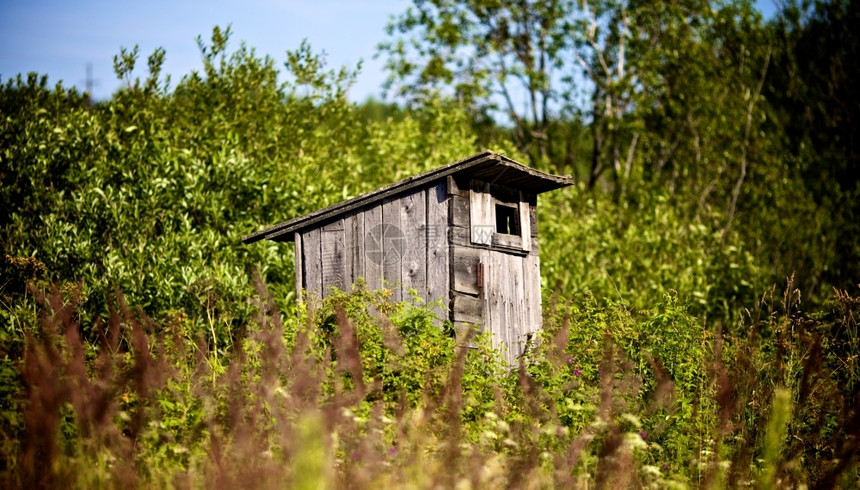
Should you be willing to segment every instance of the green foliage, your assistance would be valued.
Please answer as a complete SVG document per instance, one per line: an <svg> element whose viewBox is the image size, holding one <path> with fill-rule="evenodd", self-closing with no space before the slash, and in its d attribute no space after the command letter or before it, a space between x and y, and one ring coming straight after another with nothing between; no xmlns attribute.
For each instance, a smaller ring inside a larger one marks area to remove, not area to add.
<svg viewBox="0 0 860 490"><path fill-rule="evenodd" d="M439 328L431 311L410 301L391 303L386 290L371 292L359 287L349 294L337 292L313 309L281 313L261 286L255 321L244 325L227 360L208 348L204 338L193 344L182 338L181 324L156 325L117 298L98 341L85 341L75 317L76 300L64 305L61 291L37 298L43 309L41 326L35 328L20 369L27 403L20 408L25 429L17 447L4 446L3 483L8 486L56 485L121 486L240 484L247 487L392 484L437 485L441 482L477 485L524 484L524 477L537 486L604 485L711 485L718 481L769 484L827 484L856 476L856 439L851 429L859 414L845 394L831 390L833 361L822 358L823 351L803 349L811 337L777 337L756 347L748 342L727 353L671 295L647 311L632 312L622 303L603 305L587 297L555 311L520 367L505 366L486 340ZM792 335L791 324L812 334L823 325L797 311L795 303L783 303L784 310L761 318L754 331ZM786 345L786 353L775 366L769 348ZM854 312L858 299L839 295L837 301ZM798 293L789 287L783 300L790 300Z"/></svg>
<svg viewBox="0 0 860 490"><path fill-rule="evenodd" d="M159 73L165 55L161 49L150 55L146 79L134 78L138 51L123 49L116 60L117 75L128 83L109 100L91 108L86 98L59 86L50 90L36 75L10 80L0 90L3 118L0 122L0 209L0 246L4 251L1 293L3 378L9 380L23 357L25 333L37 325L35 301L26 284L43 290L55 282L70 297L77 294L84 337L94 342L98 337L97 320L109 317L107 298L117 289L133 304L158 321L177 325L180 338L192 343L201 337L219 365L235 350L238 333L251 317L249 271L256 267L274 287L279 304L294 304L292 249L266 242L246 248L239 238L269 223L302 214L473 152L469 122L451 104L441 101L420 112L406 112L399 120L387 119L368 123L345 97L352 74L348 70L328 71L307 44L287 54L288 83L280 84L273 59L261 58L243 45L232 54L227 49L230 30L214 29L210 45L200 41L204 70L184 77L171 91ZM15 399L19 384L10 380L3 392L3 439L12 445L22 431Z"/></svg>
<svg viewBox="0 0 860 490"><path fill-rule="evenodd" d="M79 282L97 290L82 290L88 310L104 313L103 296L116 285L134 302L158 318L180 311L201 331L209 330L208 319L214 311L246 318L249 310L223 307L248 295L247 270L257 264L267 280L284 285L280 299L293 302L286 284L293 275L290 255L267 243L247 249L238 238L267 223L302 214L473 151L466 121L443 102L423 112L405 115L401 122L386 120L364 124L344 97L351 73L323 71L321 59L306 45L288 55L287 67L293 81L279 86L273 60L258 57L244 46L231 55L225 51L230 30L214 30L211 47L201 42L205 73L186 76L171 93L164 92L158 76L163 53L158 50L150 59L150 74L145 82L132 81L110 101L91 109L74 93L58 88L50 92L34 78L9 82L3 92L5 121L3 167L4 249L14 257L36 256L46 264L46 280ZM123 50L117 61L117 76L129 78L138 52ZM233 320L218 313L217 338L224 346ZM380 161L399 162L396 166L375 164ZM5 294L23 294L20 282L16 290Z"/></svg>
<svg viewBox="0 0 860 490"><path fill-rule="evenodd" d="M538 212L541 241L542 273L550 293L559 295L558 302L588 291L600 298L627 303L632 307L641 309L660 301L667 294L677 294L693 313L718 321L728 321L741 305L748 305L755 301L755 295L765 284L766 276L740 240L722 245L712 222L690 222L685 220L674 199L642 193L638 202L620 204L585 193L582 188L542 197Z"/></svg>
<svg viewBox="0 0 860 490"><path fill-rule="evenodd" d="M856 294L855 173L850 144L854 105L833 106L854 96L841 71L826 80L816 74L848 64L854 8L838 1L788 9L767 26L747 2L626 3L420 2L392 24L404 36L417 35L418 64L399 38L386 46L401 86L417 104L408 108L369 101L357 106L346 99L355 71L329 68L307 43L287 52L282 67L243 44L230 52L230 29L215 28L209 41L198 39L204 68L172 83L160 73L167 53L156 49L139 77L139 50L122 48L113 62L124 87L100 104L35 75L10 79L0 89L0 341L0 473L6 486L75 484L79 486L484 486L499 487L799 485L830 487L857 477L858 305ZM240 236L470 154L486 144L545 169L578 173L580 185L540 197L539 219L545 324L519 366L506 366L486 336L454 331L433 313L448 305L415 298L392 304L388 290L335 292L323 302L295 296L292 247L266 242L241 246ZM530 115L504 108L514 127L493 119L497 101L489 94L518 82L535 97ZM587 71L590 103L578 98L574 69ZM792 276L781 299L768 285Z"/></svg>
<svg viewBox="0 0 860 490"><path fill-rule="evenodd" d="M812 249L797 268L799 278L826 282L843 289L854 286L857 281L860 249L857 244L860 188L860 156L856 147L860 94L852 82L858 75L855 59L860 43L855 26L860 19L860 9L856 3L839 0L809 2L788 2L773 26L776 42L774 71L764 89L774 106L773 123L783 131L779 135L788 154L786 163L792 173L802 180L802 188L812 200L815 226L814 241L805 246ZM827 295L829 288L825 286L820 289Z"/></svg>
<svg viewBox="0 0 860 490"><path fill-rule="evenodd" d="M513 140L521 151L530 153L545 162L558 155L549 155L551 128L556 120L552 113L558 109L559 92L554 86L562 67L564 58L570 55L566 21L575 11L572 2L506 2L462 0L418 1L390 23L386 32L395 39L380 44L380 52L388 54L389 87L395 87L398 95L418 101L442 92L456 97L478 117L491 117L501 114L513 127Z"/></svg>
<svg viewBox="0 0 860 490"><path fill-rule="evenodd" d="M574 173L598 203L608 190L623 221L635 220L643 207L659 201L671 202L678 227L703 225L715 248L753 257L770 284L795 272L812 298L823 298L832 286L846 289L857 282L857 191L856 152L850 142L856 140L856 94L850 83L856 42L851 20L857 17L857 6L839 0L788 4L772 23L765 23L751 1L701 2L643 2L629 1L500 3L452 1L417 1L392 21L380 50L387 58L391 87L417 105L427 93L450 93L462 100L471 113L482 144L493 145L504 134L536 167ZM552 207L552 214L566 214L567 206ZM720 261L738 266L737 256Z"/></svg>

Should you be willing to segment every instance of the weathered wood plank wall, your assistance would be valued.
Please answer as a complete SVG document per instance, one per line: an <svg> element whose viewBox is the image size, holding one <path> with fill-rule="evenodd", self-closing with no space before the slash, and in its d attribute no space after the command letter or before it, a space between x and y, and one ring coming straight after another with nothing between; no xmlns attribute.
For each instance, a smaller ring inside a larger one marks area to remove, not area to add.
<svg viewBox="0 0 860 490"><path fill-rule="evenodd" d="M340 219L296 233L297 267L296 275L297 285L319 298L327 296L333 287L346 291L362 276L370 289L391 288L393 300L410 299L409 290L414 289L419 297L428 302L442 298L447 303L450 289L449 262L450 251L446 238L449 195L446 190L446 183L442 181L435 185L365 208L358 209ZM448 314L444 308L436 308L439 318L447 318Z"/></svg>
<svg viewBox="0 0 860 490"><path fill-rule="evenodd" d="M295 245L295 263L296 279L295 283L297 300L301 302L301 297L302 291L305 287L304 261L303 260L303 242L301 233L297 232L294 239Z"/></svg>
<svg viewBox="0 0 860 490"><path fill-rule="evenodd" d="M303 231L302 237L304 256L304 265L305 287L309 294L314 295L321 295L323 291L322 286L322 266L320 237L321 233L319 228L316 228Z"/></svg>
<svg viewBox="0 0 860 490"><path fill-rule="evenodd" d="M375 205L375 206L355 214L356 219L364 219L364 236L365 254L358 259L364 261L365 279L368 287L372 290L377 290L383 287L384 268L383 267L385 250L383 237L381 236L382 224L383 220L382 213L382 205ZM362 276L352 276L350 279L353 281Z"/></svg>
<svg viewBox="0 0 860 490"><path fill-rule="evenodd" d="M427 190L421 190L402 196L399 201L400 213L400 229L403 235L403 248L400 262L401 268L401 298L410 300L410 290L416 290L419 297L426 300L427 284L427 216L426 212Z"/></svg>
<svg viewBox="0 0 860 490"><path fill-rule="evenodd" d="M410 298L409 291L414 289L419 297L429 302L443 298L447 303L456 328L473 322L491 333L495 347L507 346L509 362L514 363L524 350L527 337L541 327L540 278L537 233L536 196L519 192L520 208L518 218L524 237L500 236L508 241L483 244L492 233L473 238L470 226L475 220L491 228L490 217L471 206L475 203L486 208L493 204L485 195L477 198L468 190L473 186L486 191L489 186L464 181L462 189L452 177L435 185L365 208L358 209L341 218L296 234L297 256L297 283L317 297L325 297L334 287L345 291L362 276L371 289L390 287L394 302ZM437 314L441 319L450 316L443 308L438 308ZM510 247L514 242L519 250Z"/></svg>
<svg viewBox="0 0 860 490"><path fill-rule="evenodd" d="M477 323L492 334L494 347L507 346L507 360L512 363L523 353L528 335L538 330L541 325L540 273L537 241L536 196L519 192L520 210L519 215L520 225L525 232L522 237L495 236L509 240L501 240L499 245L522 244L519 251L502 249L484 245L488 240L485 234L474 235L471 225L477 222L483 226L490 226L490 218L474 206L488 207L493 203L487 200L489 194L477 196L468 189L474 189L486 194L488 188L479 182L463 182L459 186L449 178L451 197L449 213L452 271L452 316L456 328L471 323Z"/></svg>
<svg viewBox="0 0 860 490"><path fill-rule="evenodd" d="M427 190L426 194L427 232L427 268L426 277L427 293L425 298L429 301L434 301L442 298L446 303L449 299L450 283L450 247L447 239L449 199L446 182L441 182ZM449 314L447 304L443 306L432 309L438 318L448 318Z"/></svg>
<svg viewBox="0 0 860 490"><path fill-rule="evenodd" d="M327 291L331 288L336 288L343 290L347 287L344 254L344 242L345 238L343 218L324 225L321 229L322 277L322 285L323 291Z"/></svg>

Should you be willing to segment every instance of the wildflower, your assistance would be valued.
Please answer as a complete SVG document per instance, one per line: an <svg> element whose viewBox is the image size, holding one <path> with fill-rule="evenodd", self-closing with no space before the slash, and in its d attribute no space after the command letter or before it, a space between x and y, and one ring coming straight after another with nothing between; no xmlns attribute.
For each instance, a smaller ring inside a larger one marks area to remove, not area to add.
<svg viewBox="0 0 860 490"><path fill-rule="evenodd" d="M394 457L392 456L396 456L398 452L396 448L395 447L391 447L388 451L389 456Z"/></svg>
<svg viewBox="0 0 860 490"><path fill-rule="evenodd" d="M576 370L575 368L573 373L575 377L578 377L582 374L581 373L580 369L577 368Z"/></svg>
<svg viewBox="0 0 860 490"><path fill-rule="evenodd" d="M568 355L566 359L568 364L573 364L574 360L574 357L572 355Z"/></svg>
<svg viewBox="0 0 860 490"><path fill-rule="evenodd" d="M649 437L648 433L646 431L642 430L640 430L638 434L639 434L643 441L647 441Z"/></svg>

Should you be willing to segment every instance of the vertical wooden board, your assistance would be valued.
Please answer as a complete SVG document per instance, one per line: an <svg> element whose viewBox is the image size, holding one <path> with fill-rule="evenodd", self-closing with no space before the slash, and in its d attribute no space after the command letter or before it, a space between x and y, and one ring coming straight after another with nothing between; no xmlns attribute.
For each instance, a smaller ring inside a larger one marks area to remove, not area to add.
<svg viewBox="0 0 860 490"><path fill-rule="evenodd" d="M451 248L452 255L451 264L451 273L452 277L451 286L454 291L475 295L480 295L482 285L478 285L477 268L485 252L480 249L453 245Z"/></svg>
<svg viewBox="0 0 860 490"><path fill-rule="evenodd" d="M532 268L533 279L535 286L533 292L533 300L535 303L535 307L533 313L532 331L535 332L542 329L542 294L541 279L539 254L537 252L537 248L533 241L533 250L535 251L534 262Z"/></svg>
<svg viewBox="0 0 860 490"><path fill-rule="evenodd" d="M501 302L500 307L500 317L501 317L506 358L510 364L513 352L513 333L514 326L512 320L512 307L511 303L512 299L512 281L509 257L506 253L498 252L494 254L498 264L497 268L500 272L500 277L498 277Z"/></svg>
<svg viewBox="0 0 860 490"><path fill-rule="evenodd" d="M347 287L357 282L360 277L365 277L365 244L364 221L364 213L361 211L357 211L345 217L344 218L344 231L345 263L344 267L346 278Z"/></svg>
<svg viewBox="0 0 860 490"><path fill-rule="evenodd" d="M450 206L449 219L448 223L457 226L468 228L470 221L470 198L456 195L450 197Z"/></svg>
<svg viewBox="0 0 860 490"><path fill-rule="evenodd" d="M344 245L343 264L344 283L347 290L352 288L349 287L355 282L356 278L354 275L354 267L356 243L355 234L355 225L356 211L346 215L342 218L343 222L343 241Z"/></svg>
<svg viewBox="0 0 860 490"><path fill-rule="evenodd" d="M523 257L522 261L523 289L523 330L525 334L531 334L534 330L534 310L540 306L535 305L534 294L535 286L531 272L532 265L535 260L531 253Z"/></svg>
<svg viewBox="0 0 860 490"><path fill-rule="evenodd" d="M542 310L541 299L539 254L535 246L532 251L523 259L523 276L524 296L527 307L526 318L527 324L526 328L528 333L533 333L539 331L542 325Z"/></svg>
<svg viewBox="0 0 860 490"><path fill-rule="evenodd" d="M494 279L499 292L498 313L501 336L500 340L503 344L506 358L510 363L512 343L510 309L511 294L510 291L510 276L509 265L507 259L507 254L500 252L491 252L494 268L497 272Z"/></svg>
<svg viewBox="0 0 860 490"><path fill-rule="evenodd" d="M294 236L295 250L295 258L294 262L295 272L295 278L296 296L297 302L301 303L302 290L304 286L303 256L304 252L302 248L302 235L300 232L296 232Z"/></svg>
<svg viewBox="0 0 860 490"><path fill-rule="evenodd" d="M522 249L526 251L530 250L531 238L530 209L530 205L524 192L520 192L520 198L518 207L520 224L520 232L522 239Z"/></svg>
<svg viewBox="0 0 860 490"><path fill-rule="evenodd" d="M331 291L330 288L335 287L343 291L347 286L345 278L344 237L344 224L342 218L324 226L321 230L322 276L322 292L324 297L329 295Z"/></svg>
<svg viewBox="0 0 860 490"><path fill-rule="evenodd" d="M511 301L512 307L512 339L514 359L518 358L522 353L527 332L528 324L525 313L524 279L523 268L524 258L517 255L508 255L509 267L512 279L511 285L512 291L512 297Z"/></svg>
<svg viewBox="0 0 860 490"><path fill-rule="evenodd" d="M426 301L427 297L426 268L427 252L426 193L423 189L406 195L401 198L401 228L404 235L405 245L401 262L401 276L403 284L401 290L402 298L407 299L411 298L409 294L410 289L416 290L419 297Z"/></svg>
<svg viewBox="0 0 860 490"><path fill-rule="evenodd" d="M361 214L363 218L364 236L364 271L369 290L377 290L383 287L384 265L384 244L382 214L382 205L376 205L366 210Z"/></svg>
<svg viewBox="0 0 860 490"><path fill-rule="evenodd" d="M507 254L496 252L494 257L498 265L496 267L500 272L498 279L498 285L500 293L500 300L499 313L502 331L502 340L504 344L504 348L505 356L510 364L513 343L512 340L511 309L511 280Z"/></svg>
<svg viewBox="0 0 860 490"><path fill-rule="evenodd" d="M427 232L427 259L426 266L427 300L432 302L442 298L444 304L447 304L451 279L449 271L450 257L450 250L447 237L448 223L448 205L449 199L446 187L446 182L441 182L426 192ZM434 312L441 321L447 318L449 314L441 308L434 308Z"/></svg>
<svg viewBox="0 0 860 490"><path fill-rule="evenodd" d="M322 268L321 245L320 241L321 237L321 233L319 228L313 228L303 233L304 266L305 274L304 283L309 295L321 298L323 293L322 284Z"/></svg>
<svg viewBox="0 0 860 490"><path fill-rule="evenodd" d="M536 204L529 203L529 213L530 221L531 237L538 237L537 207Z"/></svg>
<svg viewBox="0 0 860 490"><path fill-rule="evenodd" d="M470 214L470 235L472 243L483 245L490 245L492 238L495 227L493 220L492 199L489 189L489 184L481 181L473 180L470 183L470 200L469 204Z"/></svg>
<svg viewBox="0 0 860 490"><path fill-rule="evenodd" d="M401 287L402 280L401 271L402 256L406 247L404 236L401 226L401 203L400 198L388 201L383 201L382 208L382 239L384 252L382 261L383 277L392 291L392 300L398 302L402 300Z"/></svg>
<svg viewBox="0 0 860 490"><path fill-rule="evenodd" d="M484 321L487 329L492 332L493 346L500 349L504 342L503 319L503 304L500 286L500 264L496 256L499 252L494 252L487 250L483 250L481 261L484 265L484 275L485 283L482 293L485 300Z"/></svg>
<svg viewBox="0 0 860 490"><path fill-rule="evenodd" d="M505 342L503 324L502 325L504 303L498 269L500 266L496 257L497 252L487 250L483 257L485 281L484 289L486 293L491 323L491 330L493 333L493 346L501 351Z"/></svg>
<svg viewBox="0 0 860 490"><path fill-rule="evenodd" d="M538 240L535 236L532 240L531 250L534 255L534 263L532 269L532 273L534 277L534 281L535 285L534 294L537 307L534 312L534 316L535 320L533 329L534 333L542 328L542 304L541 281L539 250Z"/></svg>
<svg viewBox="0 0 860 490"><path fill-rule="evenodd" d="M482 312L484 333L489 331L493 347L497 346L498 333L495 329L494 324L494 318L492 308L493 289L488 285L481 289L479 297L482 301ZM484 278L485 282L489 283L494 272L490 269L488 261L489 259L488 250L481 250L480 261L484 268Z"/></svg>
<svg viewBox="0 0 860 490"><path fill-rule="evenodd" d="M366 264L367 262L365 246L365 239L366 233L364 212L360 211L355 215L354 226L354 234L356 241L354 252L353 270L354 282L360 278L366 278Z"/></svg>

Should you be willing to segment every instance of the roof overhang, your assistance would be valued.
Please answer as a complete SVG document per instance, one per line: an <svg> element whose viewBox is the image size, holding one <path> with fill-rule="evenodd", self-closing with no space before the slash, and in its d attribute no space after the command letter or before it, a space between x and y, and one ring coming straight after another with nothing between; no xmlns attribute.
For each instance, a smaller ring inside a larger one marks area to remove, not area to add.
<svg viewBox="0 0 860 490"><path fill-rule="evenodd" d="M356 197L272 226L243 237L242 241L247 244L253 243L263 239L278 241L293 241L296 231L332 220L339 216L374 204L380 201L439 180L448 176L465 177L472 178L536 194L545 192L572 185L574 180L568 176L557 176L536 170L492 151L485 151L463 160L430 170Z"/></svg>

